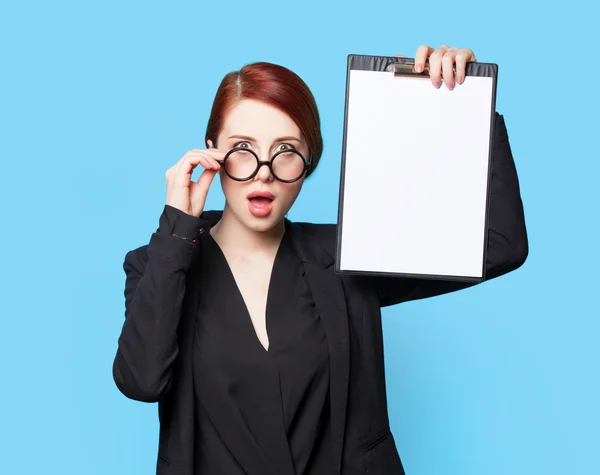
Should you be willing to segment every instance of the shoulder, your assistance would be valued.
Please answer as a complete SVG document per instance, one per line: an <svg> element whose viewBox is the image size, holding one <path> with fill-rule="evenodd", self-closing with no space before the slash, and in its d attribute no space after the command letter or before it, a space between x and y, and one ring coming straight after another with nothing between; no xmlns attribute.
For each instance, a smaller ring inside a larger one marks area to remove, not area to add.
<svg viewBox="0 0 600 475"><path fill-rule="evenodd" d="M337 230L337 225L333 224L324 224L305 222L293 222L290 224L305 235L315 239L320 240L327 241L335 238Z"/></svg>
<svg viewBox="0 0 600 475"><path fill-rule="evenodd" d="M337 229L337 224L323 224L304 222L289 222L289 228L292 232L295 238L312 247L316 246L321 248L327 252L331 257L335 256L336 249Z"/></svg>

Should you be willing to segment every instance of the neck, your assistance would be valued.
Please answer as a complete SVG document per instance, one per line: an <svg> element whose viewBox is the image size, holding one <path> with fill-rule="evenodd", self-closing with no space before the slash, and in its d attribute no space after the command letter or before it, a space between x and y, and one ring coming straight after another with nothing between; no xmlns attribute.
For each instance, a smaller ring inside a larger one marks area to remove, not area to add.
<svg viewBox="0 0 600 475"><path fill-rule="evenodd" d="M227 204L225 205L222 217L219 221L211 230L211 234L220 247L236 254L249 255L256 253L266 253L276 252L285 231L285 224L283 219L270 229L263 231L257 231L247 227L237 218Z"/></svg>

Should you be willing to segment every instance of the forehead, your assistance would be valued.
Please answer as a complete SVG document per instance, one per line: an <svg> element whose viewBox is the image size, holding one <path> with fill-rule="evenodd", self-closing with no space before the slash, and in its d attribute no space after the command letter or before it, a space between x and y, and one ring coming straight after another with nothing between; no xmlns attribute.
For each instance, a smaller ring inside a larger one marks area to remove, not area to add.
<svg viewBox="0 0 600 475"><path fill-rule="evenodd" d="M234 105L226 115L221 135L226 138L232 135L245 135L253 137L260 141L265 140L273 140L274 138L292 135L301 138L301 133L299 128L289 115L274 107L259 101L254 100L244 99Z"/></svg>

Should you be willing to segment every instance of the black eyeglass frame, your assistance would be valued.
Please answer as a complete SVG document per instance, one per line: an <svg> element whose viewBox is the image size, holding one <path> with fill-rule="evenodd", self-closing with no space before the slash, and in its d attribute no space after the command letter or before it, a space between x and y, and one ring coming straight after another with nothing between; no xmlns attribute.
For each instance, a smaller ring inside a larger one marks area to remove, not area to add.
<svg viewBox="0 0 600 475"><path fill-rule="evenodd" d="M293 183L301 179L311 169L312 163L312 154L309 158L309 161L306 160L302 153L294 149L289 149L281 150L273 155L269 161L261 161L256 153L251 149L240 147L235 147L227 152L223 160L217 160L218 162L223 168L227 176L233 180L240 182L248 181L254 178L257 174L262 166L266 165L269 169L272 175L279 181L285 183ZM284 180L277 176L273 169L272 163L276 157L284 153L289 153L291 152L297 154L302 160L304 164L303 170L297 178L290 180ZM229 156L237 151L249 152L255 157L257 164L255 171L251 175L246 178L238 178L231 175L227 172L226 162Z"/></svg>

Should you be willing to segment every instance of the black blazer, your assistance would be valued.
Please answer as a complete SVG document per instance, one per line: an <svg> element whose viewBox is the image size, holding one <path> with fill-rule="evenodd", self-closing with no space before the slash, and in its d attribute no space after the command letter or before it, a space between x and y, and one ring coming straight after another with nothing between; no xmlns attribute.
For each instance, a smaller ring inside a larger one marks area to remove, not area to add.
<svg viewBox="0 0 600 475"><path fill-rule="evenodd" d="M302 261L315 302L325 328L330 348L330 375L331 424L336 475L399 475L404 473L388 422L380 307L455 291L473 285L457 282L382 277L340 276L334 272L336 226L286 222L286 228ZM124 264L126 275L126 316L113 366L114 381L122 393L135 400L159 403L160 430L157 469L158 475L193 475L194 443L194 401L191 362L193 326L196 313L198 268L194 264L200 246L175 235L193 238L197 233L208 232L211 224L220 218L220 212L207 212L197 219L166 205L157 232L152 235L149 244L127 253ZM502 115L497 115L493 149L486 273L486 278L491 279L516 269L524 263L528 254L528 243L518 180ZM272 474L270 467L266 466L254 475Z"/></svg>

